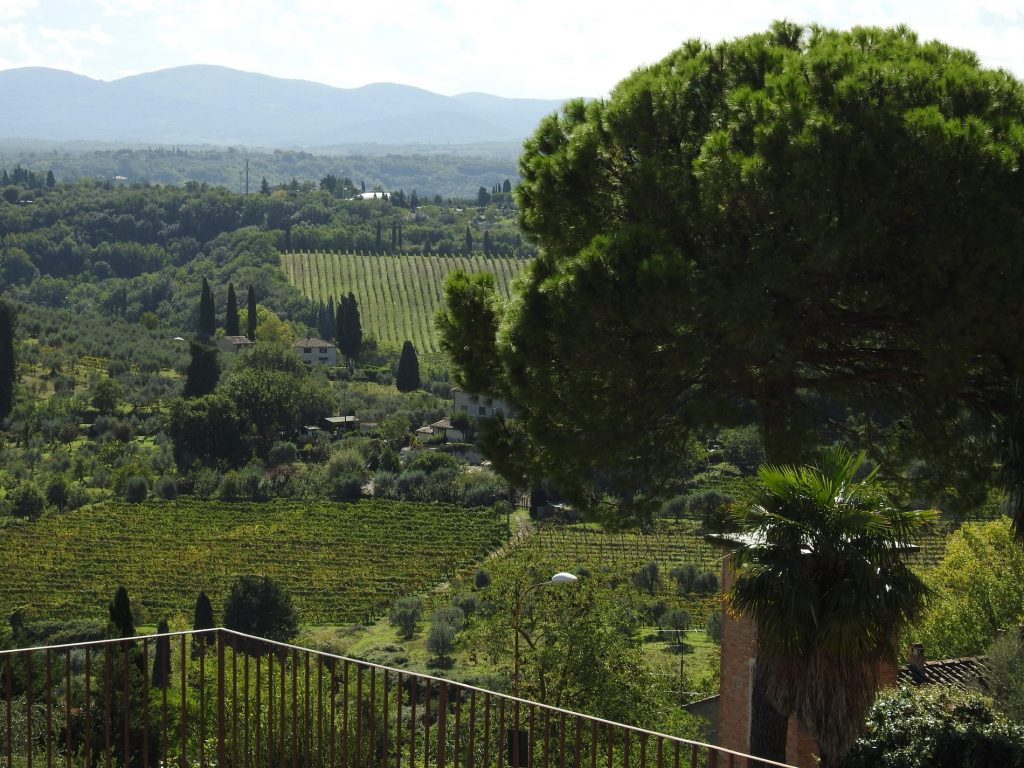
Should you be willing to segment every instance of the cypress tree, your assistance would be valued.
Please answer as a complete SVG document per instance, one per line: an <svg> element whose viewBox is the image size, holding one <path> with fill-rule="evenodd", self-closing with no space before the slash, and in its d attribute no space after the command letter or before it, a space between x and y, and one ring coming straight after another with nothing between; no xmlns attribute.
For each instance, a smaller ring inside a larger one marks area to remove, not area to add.
<svg viewBox="0 0 1024 768"><path fill-rule="evenodd" d="M346 310L347 302L347 298L343 295L339 301L335 317L334 332L334 338L340 352L347 357L346 351L347 347L347 333L346 326L347 314Z"/></svg>
<svg viewBox="0 0 1024 768"><path fill-rule="evenodd" d="M327 302L325 324L326 332L323 336L324 339L329 339L336 335L337 314L336 307L333 297L329 297Z"/></svg>
<svg viewBox="0 0 1024 768"><path fill-rule="evenodd" d="M132 637L136 634L132 615L130 601L126 588L122 585L118 588L113 601L109 606L110 631L116 637L125 638Z"/></svg>
<svg viewBox="0 0 1024 768"><path fill-rule="evenodd" d="M208 281L204 276L199 308L199 333L204 336L209 337L213 337L216 331L215 308L214 298L212 290L209 285Z"/></svg>
<svg viewBox="0 0 1024 768"><path fill-rule="evenodd" d="M167 688L170 680L170 638L165 636L156 639L151 681L152 687L162 689ZM168 622L165 618L160 620L157 630L157 635L164 635L169 632Z"/></svg>
<svg viewBox="0 0 1024 768"><path fill-rule="evenodd" d="M236 336L240 335L239 319L236 294L232 283L229 282L228 288L226 313L225 322L225 334L231 336Z"/></svg>
<svg viewBox="0 0 1024 768"><path fill-rule="evenodd" d="M201 591L198 595L194 610L193 631L212 629L215 627L213 610L211 602L205 592ZM198 658L213 639L212 634L192 635L192 658Z"/></svg>
<svg viewBox="0 0 1024 768"><path fill-rule="evenodd" d="M376 224L376 252L380 253L382 249L382 226L380 221L378 220Z"/></svg>
<svg viewBox="0 0 1024 768"><path fill-rule="evenodd" d="M260 189L260 193L264 195L270 195L270 187L264 175L261 181Z"/></svg>
<svg viewBox="0 0 1024 768"><path fill-rule="evenodd" d="M17 377L14 341L14 332L15 320L13 308L5 302L0 302L0 420L5 419L10 413L13 408L15 386Z"/></svg>
<svg viewBox="0 0 1024 768"><path fill-rule="evenodd" d="M347 313L346 326L347 342L349 350L348 355L353 362L357 361L361 350L363 337L361 327L361 323L358 304L353 293L349 292L347 299Z"/></svg>
<svg viewBox="0 0 1024 768"><path fill-rule="evenodd" d="M256 338L257 307L254 287L250 286L248 290L247 305L248 316L247 319L247 336L250 340L255 342Z"/></svg>
<svg viewBox="0 0 1024 768"><path fill-rule="evenodd" d="M469 227L467 225L465 232L465 251L467 256L471 255L473 247L473 238Z"/></svg>
<svg viewBox="0 0 1024 768"><path fill-rule="evenodd" d="M187 398L201 397L214 391L219 380L220 370L219 354L217 348L193 341L190 345L191 360L186 370L186 380L182 394Z"/></svg>
<svg viewBox="0 0 1024 768"><path fill-rule="evenodd" d="M398 391L405 393L414 391L420 388L421 384L417 354L414 345L407 339L403 345L395 377L395 381Z"/></svg>
<svg viewBox="0 0 1024 768"><path fill-rule="evenodd" d="M483 238L483 248L485 255L490 255L492 250L492 246L490 237L489 230L485 230Z"/></svg>

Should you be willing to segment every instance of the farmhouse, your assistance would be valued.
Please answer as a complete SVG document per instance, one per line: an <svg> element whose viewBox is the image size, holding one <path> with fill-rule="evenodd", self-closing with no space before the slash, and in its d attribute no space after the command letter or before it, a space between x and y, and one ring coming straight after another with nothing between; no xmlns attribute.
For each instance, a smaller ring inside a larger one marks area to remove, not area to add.
<svg viewBox="0 0 1024 768"><path fill-rule="evenodd" d="M245 336L238 335L238 336L233 335L231 336L224 336L218 339L216 343L217 347L222 351L230 353L237 353L243 349L247 349L254 346L254 342Z"/></svg>
<svg viewBox="0 0 1024 768"><path fill-rule="evenodd" d="M356 416L350 415L344 416L333 416L323 417L320 421L319 425L320 429L333 435L341 434L358 430L360 425L360 421Z"/></svg>
<svg viewBox="0 0 1024 768"><path fill-rule="evenodd" d="M309 365L324 365L335 366L338 362L338 349L333 343L317 337L307 337L294 342L294 347L300 358Z"/></svg>
<svg viewBox="0 0 1024 768"><path fill-rule="evenodd" d="M502 399L468 393L459 388L453 388L453 413L458 414L464 414L473 418L489 418L510 416L514 414L514 408Z"/></svg>

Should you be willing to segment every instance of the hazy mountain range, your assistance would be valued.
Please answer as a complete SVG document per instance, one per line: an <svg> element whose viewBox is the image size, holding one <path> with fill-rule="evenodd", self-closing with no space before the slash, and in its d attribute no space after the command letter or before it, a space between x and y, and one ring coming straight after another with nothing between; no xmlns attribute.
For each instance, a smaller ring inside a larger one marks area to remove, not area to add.
<svg viewBox="0 0 1024 768"><path fill-rule="evenodd" d="M561 100L509 99L481 93L468 93L450 97L405 85L378 83L349 90L307 81L283 79L216 66L194 65L156 71L106 82L60 70L34 67L0 71L0 139L182 144L206 144L281 147L312 147L360 144L456 144L521 141L535 129L540 119L558 109Z"/></svg>

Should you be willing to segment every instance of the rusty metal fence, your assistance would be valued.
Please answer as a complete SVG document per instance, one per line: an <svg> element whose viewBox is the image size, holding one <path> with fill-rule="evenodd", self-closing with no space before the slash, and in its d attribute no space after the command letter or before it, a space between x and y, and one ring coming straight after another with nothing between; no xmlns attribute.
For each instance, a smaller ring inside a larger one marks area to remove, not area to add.
<svg viewBox="0 0 1024 768"><path fill-rule="evenodd" d="M746 765L785 766L716 747L559 709L451 681L332 655L221 629L215 629L0 652L0 768L205 768L212 765L236 768L606 768L739 768Z"/></svg>

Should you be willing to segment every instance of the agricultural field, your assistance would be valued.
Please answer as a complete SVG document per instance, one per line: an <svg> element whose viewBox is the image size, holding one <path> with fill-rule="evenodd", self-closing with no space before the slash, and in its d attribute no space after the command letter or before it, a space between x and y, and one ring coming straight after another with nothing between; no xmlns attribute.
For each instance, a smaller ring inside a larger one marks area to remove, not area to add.
<svg viewBox="0 0 1024 768"><path fill-rule="evenodd" d="M487 510L470 510L463 507L373 500L349 504L280 502L257 504L190 501L104 504L0 528L0 560L7 570L0 582L0 603L6 615L16 608L25 608L31 617L52 619L105 618L107 606L118 586L125 585L143 623L154 624L162 617L190 619L197 594L206 590L218 615L234 577L244 574L268 575L289 590L301 624L340 624L364 621L386 610L396 597L424 591L460 567L487 554L504 540L504 521Z"/></svg>
<svg viewBox="0 0 1024 768"><path fill-rule="evenodd" d="M528 261L509 257L420 255L385 255L315 251L281 253L281 265L290 283L313 301L326 303L331 296L336 300L351 291L357 299L364 335L373 336L381 345L398 348L409 339L421 355L440 352L433 324L434 316L443 303L443 287L446 276L458 268L472 273L488 271L494 274L499 292L507 298L512 281Z"/></svg>

